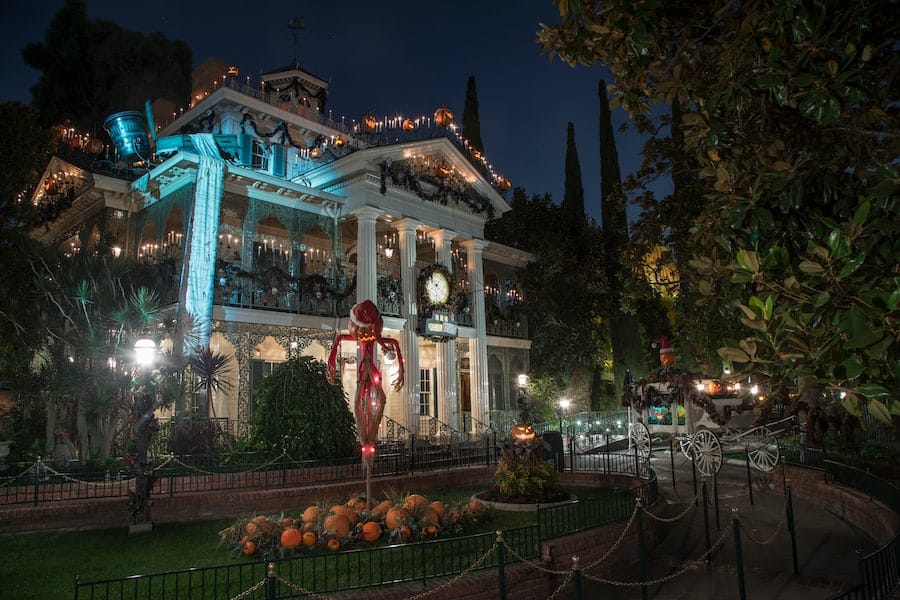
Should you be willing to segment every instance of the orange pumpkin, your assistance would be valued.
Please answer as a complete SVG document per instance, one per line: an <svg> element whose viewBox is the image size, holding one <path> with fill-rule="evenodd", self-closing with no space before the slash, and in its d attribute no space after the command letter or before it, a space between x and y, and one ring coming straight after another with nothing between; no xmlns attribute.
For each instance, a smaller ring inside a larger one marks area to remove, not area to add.
<svg viewBox="0 0 900 600"><path fill-rule="evenodd" d="M428 504L428 499L422 495L416 494L410 494L405 500L403 504L402 503L402 508L406 509L409 511L413 511L417 509L421 506L424 506Z"/></svg>
<svg viewBox="0 0 900 600"><path fill-rule="evenodd" d="M295 520L291 517L283 517L281 521L282 526L286 528L295 526Z"/></svg>
<svg viewBox="0 0 900 600"><path fill-rule="evenodd" d="M364 524L362 528L362 536L365 542L374 542L381 538L382 530L380 525L372 520Z"/></svg>
<svg viewBox="0 0 900 600"><path fill-rule="evenodd" d="M435 501L430 504L430 509L436 513L439 519L443 519L447 513L447 509L443 502L439 501Z"/></svg>
<svg viewBox="0 0 900 600"><path fill-rule="evenodd" d="M415 122L408 118L403 119L401 126L404 131L413 131L416 127Z"/></svg>
<svg viewBox="0 0 900 600"><path fill-rule="evenodd" d="M335 505L329 510L329 515L342 515L346 516L351 526L355 525L358 520L358 513L351 508L347 506L341 505Z"/></svg>
<svg viewBox="0 0 900 600"><path fill-rule="evenodd" d="M375 506L370 512L370 517L374 519L382 520L386 515L394 506L389 500L385 500Z"/></svg>
<svg viewBox="0 0 900 600"><path fill-rule="evenodd" d="M435 111L434 116L434 121L435 125L444 127L449 126L452 122L454 117L453 113L450 109L445 106L441 106Z"/></svg>
<svg viewBox="0 0 900 600"><path fill-rule="evenodd" d="M440 526L441 518L438 513L429 507L422 515L419 520L420 523L425 523L436 526Z"/></svg>
<svg viewBox="0 0 900 600"><path fill-rule="evenodd" d="M422 537L432 537L436 536L437 532L437 527L434 525L428 525L421 528L421 533Z"/></svg>
<svg viewBox="0 0 900 600"><path fill-rule="evenodd" d="M409 511L403 508L393 508L386 513L385 522L388 529L395 529L401 525L405 520L409 518Z"/></svg>
<svg viewBox="0 0 900 600"><path fill-rule="evenodd" d="M255 521L251 519L245 526L245 533L251 536L256 534L259 532L259 528Z"/></svg>
<svg viewBox="0 0 900 600"><path fill-rule="evenodd" d="M374 115L368 114L363 117L361 124L362 130L365 133L370 133L374 132L377 124L377 121Z"/></svg>
<svg viewBox="0 0 900 600"><path fill-rule="evenodd" d="M358 496L353 498L352 498L347 502L347 506L352 509L357 513L367 508L367 502L365 496Z"/></svg>
<svg viewBox="0 0 900 600"><path fill-rule="evenodd" d="M301 518L304 523L315 523L318 518L318 507L315 505L313 505L304 510Z"/></svg>
<svg viewBox="0 0 900 600"><path fill-rule="evenodd" d="M340 541L336 538L330 538L327 543L327 548L332 551L336 551L340 549L341 545Z"/></svg>
<svg viewBox="0 0 900 600"><path fill-rule="evenodd" d="M477 500L471 500L468 504L467 508L471 515L475 518L481 517L484 513L485 507L483 503Z"/></svg>
<svg viewBox="0 0 900 600"><path fill-rule="evenodd" d="M280 545L285 548L296 548L302 544L302 536L299 530L293 527L287 527L282 533L280 537Z"/></svg>
<svg viewBox="0 0 900 600"><path fill-rule="evenodd" d="M338 537L344 538L348 536L351 528L350 522L346 515L340 514L335 514L326 518L324 522L324 530L328 533L332 533Z"/></svg>
<svg viewBox="0 0 900 600"><path fill-rule="evenodd" d="M242 551L245 556L251 556L255 554L257 549L256 544L252 541L248 541L243 544Z"/></svg>
<svg viewBox="0 0 900 600"><path fill-rule="evenodd" d="M302 527L302 531L305 532L316 532L317 528L317 523L313 522L308 522L310 523L303 523Z"/></svg>
<svg viewBox="0 0 900 600"><path fill-rule="evenodd" d="M301 542L303 546L308 548L313 546L318 542L318 537L315 532L307 531L302 534Z"/></svg>
<svg viewBox="0 0 900 600"><path fill-rule="evenodd" d="M402 540L409 540L412 534L412 532L409 526L407 525L403 525L400 530Z"/></svg>

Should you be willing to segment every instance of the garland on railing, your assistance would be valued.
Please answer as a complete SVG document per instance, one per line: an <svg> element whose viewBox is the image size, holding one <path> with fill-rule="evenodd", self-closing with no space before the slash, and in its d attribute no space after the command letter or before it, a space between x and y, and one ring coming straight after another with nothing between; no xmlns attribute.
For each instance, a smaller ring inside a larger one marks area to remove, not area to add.
<svg viewBox="0 0 900 600"><path fill-rule="evenodd" d="M467 183L461 178L453 174L443 177L434 174L429 171L416 171L405 161L392 161L388 159L380 163L380 190L381 194L386 194L388 179L393 186L405 189L413 193L423 200L430 202L436 202L444 206L448 205L451 200L456 204L462 204L475 214L486 214L488 219L494 219L495 211L489 199L479 194ZM424 189L423 184L436 188L434 192L429 192Z"/></svg>

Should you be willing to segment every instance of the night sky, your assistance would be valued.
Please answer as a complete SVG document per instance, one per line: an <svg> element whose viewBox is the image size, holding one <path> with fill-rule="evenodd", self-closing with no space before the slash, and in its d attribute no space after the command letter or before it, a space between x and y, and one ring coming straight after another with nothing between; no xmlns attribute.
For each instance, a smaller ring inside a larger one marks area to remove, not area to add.
<svg viewBox="0 0 900 600"><path fill-rule="evenodd" d="M442 103L453 109L460 126L468 75L476 77L482 137L486 156L494 169L531 194L549 192L558 203L563 198L566 128L569 121L574 123L588 215L599 222L598 82L611 79L604 67L569 67L558 60L551 62L534 41L539 22L556 23L559 14L550 0L457 0L453 2L368 1L344 0L317 3L283 0L192 2L181 0L157 0L150 2L87 0L89 18L111 20L125 28L145 32L160 31L170 39L183 39L193 50L195 64L214 56L239 67L241 80L290 64L294 57L293 35L287 24L296 15L304 18L306 28L298 34L296 55L304 69L330 82L328 104L334 118L358 119L371 110L378 117L431 115ZM63 0L2 0L0 71L0 100L30 101L30 90L40 74L23 65L20 49L29 42L42 40L51 16L63 5ZM622 110L614 111L618 151L623 176L638 168L642 141L633 134L617 132L626 115Z"/></svg>

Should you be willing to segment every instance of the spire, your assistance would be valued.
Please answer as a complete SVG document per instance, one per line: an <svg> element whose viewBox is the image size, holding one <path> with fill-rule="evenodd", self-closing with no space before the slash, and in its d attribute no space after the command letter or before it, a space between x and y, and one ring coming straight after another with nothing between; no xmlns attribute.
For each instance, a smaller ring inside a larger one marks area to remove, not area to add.
<svg viewBox="0 0 900 600"><path fill-rule="evenodd" d="M484 145L481 137L479 112L475 77L470 75L467 82L467 87L462 120L462 137L467 140L472 148L479 151L484 155Z"/></svg>

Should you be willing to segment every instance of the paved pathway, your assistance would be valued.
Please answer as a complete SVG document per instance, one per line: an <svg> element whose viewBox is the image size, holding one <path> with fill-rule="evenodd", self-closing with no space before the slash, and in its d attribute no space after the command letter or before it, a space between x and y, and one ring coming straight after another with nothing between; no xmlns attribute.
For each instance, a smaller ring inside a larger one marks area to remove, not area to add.
<svg viewBox="0 0 900 600"><path fill-rule="evenodd" d="M749 599L783 600L824 600L833 594L850 589L857 578L854 550L871 551L878 545L863 532L810 502L794 498L799 575L794 575L790 535L786 525L786 497L771 486L771 476L752 471L754 504L750 504L746 470L743 465L725 464L718 475L719 525L717 529L712 481L707 483L710 544L719 546L708 566L700 559L706 550L703 503L673 524L665 539L651 553L647 561L647 579L666 581L648 587L646 598L660 600L739 599L740 592L732 514L740 518L745 597ZM676 485L673 489L669 454L652 459L660 484L661 500L669 503L676 514L688 508L694 496L690 466L680 455L676 459ZM608 573L601 566L585 571L582 598L642 598L640 587L627 587L596 583L591 577L617 581L640 581L639 561L635 561L626 567ZM660 513L657 506L651 512Z"/></svg>

